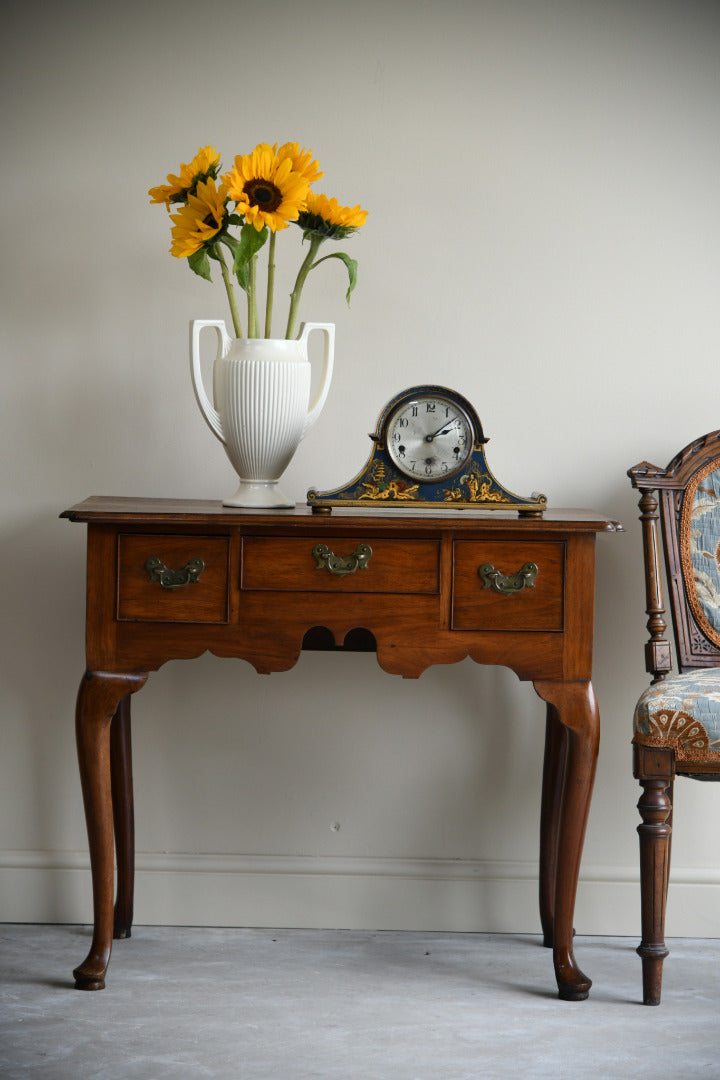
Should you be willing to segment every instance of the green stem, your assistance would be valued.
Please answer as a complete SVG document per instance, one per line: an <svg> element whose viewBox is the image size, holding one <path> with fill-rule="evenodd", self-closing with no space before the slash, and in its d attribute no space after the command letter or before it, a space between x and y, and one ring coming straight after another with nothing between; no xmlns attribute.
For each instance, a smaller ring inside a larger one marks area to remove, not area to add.
<svg viewBox="0 0 720 1080"><path fill-rule="evenodd" d="M291 302L285 338L290 339L294 337L297 318L297 313L304 283L312 267L316 255L323 238L315 235L311 237L309 250L301 266L296 279L295 286L291 294Z"/></svg>
<svg viewBox="0 0 720 1080"><path fill-rule="evenodd" d="M254 338L258 337L258 321L256 295L257 273L257 255L253 255L248 264L248 287L247 291L248 303L248 338Z"/></svg>
<svg viewBox="0 0 720 1080"><path fill-rule="evenodd" d="M271 231L269 240L267 289L266 302L265 333L265 338L271 338L273 300L274 296L275 266L275 249L276 233Z"/></svg>
<svg viewBox="0 0 720 1080"><path fill-rule="evenodd" d="M219 242L214 249L220 263L221 271L227 294L230 307L235 335L238 339L243 337L240 319L232 282Z"/></svg>

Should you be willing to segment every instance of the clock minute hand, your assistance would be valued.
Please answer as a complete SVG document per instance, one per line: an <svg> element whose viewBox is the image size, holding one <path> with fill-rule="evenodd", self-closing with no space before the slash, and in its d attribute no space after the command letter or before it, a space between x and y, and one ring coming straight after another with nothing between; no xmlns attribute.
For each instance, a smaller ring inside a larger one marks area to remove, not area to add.
<svg viewBox="0 0 720 1080"><path fill-rule="evenodd" d="M433 433L426 435L425 441L432 442L437 437L448 433L453 425L458 423L457 417L448 424L443 426Z"/></svg>

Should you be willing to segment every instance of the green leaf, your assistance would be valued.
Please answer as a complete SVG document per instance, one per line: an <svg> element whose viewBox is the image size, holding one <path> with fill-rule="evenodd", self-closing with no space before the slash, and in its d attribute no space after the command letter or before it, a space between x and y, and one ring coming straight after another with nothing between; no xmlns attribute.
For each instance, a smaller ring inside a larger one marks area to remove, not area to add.
<svg viewBox="0 0 720 1080"><path fill-rule="evenodd" d="M203 247L187 258L188 264L191 270L206 280L211 281L210 265L207 251Z"/></svg>
<svg viewBox="0 0 720 1080"><path fill-rule="evenodd" d="M209 248L209 254L218 261L222 261L218 245L222 243L228 248L233 258L233 264L239 247L239 242L230 234L223 231L219 236L215 244ZM244 270L237 274L238 280L242 288L246 290L246 275Z"/></svg>
<svg viewBox="0 0 720 1080"><path fill-rule="evenodd" d="M231 235L227 233L222 233L220 236L220 242L224 243L232 253L234 258L238 249L239 245L238 241Z"/></svg>
<svg viewBox="0 0 720 1080"><path fill-rule="evenodd" d="M357 283L357 269L358 265L357 261L349 257L346 253L340 252L334 252L327 255L313 263L312 269L331 258L336 258L342 261L345 265L348 272L349 286L346 295L346 300L349 305L351 295Z"/></svg>
<svg viewBox="0 0 720 1080"><path fill-rule="evenodd" d="M239 268L236 272L236 276L238 283L243 290L247 293L248 289L248 269L246 265Z"/></svg>
<svg viewBox="0 0 720 1080"><path fill-rule="evenodd" d="M240 238L234 254L233 272L237 274L241 287L246 288L241 279L240 274L245 269L252 258L264 245L268 237L268 230L266 226L259 232L251 225L247 224L241 229Z"/></svg>

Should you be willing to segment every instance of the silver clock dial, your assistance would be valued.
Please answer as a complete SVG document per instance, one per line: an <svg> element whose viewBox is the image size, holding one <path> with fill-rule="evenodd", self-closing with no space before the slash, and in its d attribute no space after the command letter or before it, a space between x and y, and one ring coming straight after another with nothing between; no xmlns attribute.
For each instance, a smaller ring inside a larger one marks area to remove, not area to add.
<svg viewBox="0 0 720 1080"><path fill-rule="evenodd" d="M437 483L456 474L467 462L473 450L473 429L466 412L450 399L435 394L421 396L401 404L389 417L387 425L387 452L399 471L418 482Z"/></svg>

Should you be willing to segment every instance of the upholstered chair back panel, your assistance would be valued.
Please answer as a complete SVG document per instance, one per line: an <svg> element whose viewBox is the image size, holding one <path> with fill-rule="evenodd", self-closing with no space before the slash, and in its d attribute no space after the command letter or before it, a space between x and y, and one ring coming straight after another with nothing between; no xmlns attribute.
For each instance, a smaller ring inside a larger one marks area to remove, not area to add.
<svg viewBox="0 0 720 1080"><path fill-rule="evenodd" d="M699 629L715 646L720 646L720 459L715 459L698 472L690 482L684 496L680 524L680 543L682 568L688 600Z"/></svg>

